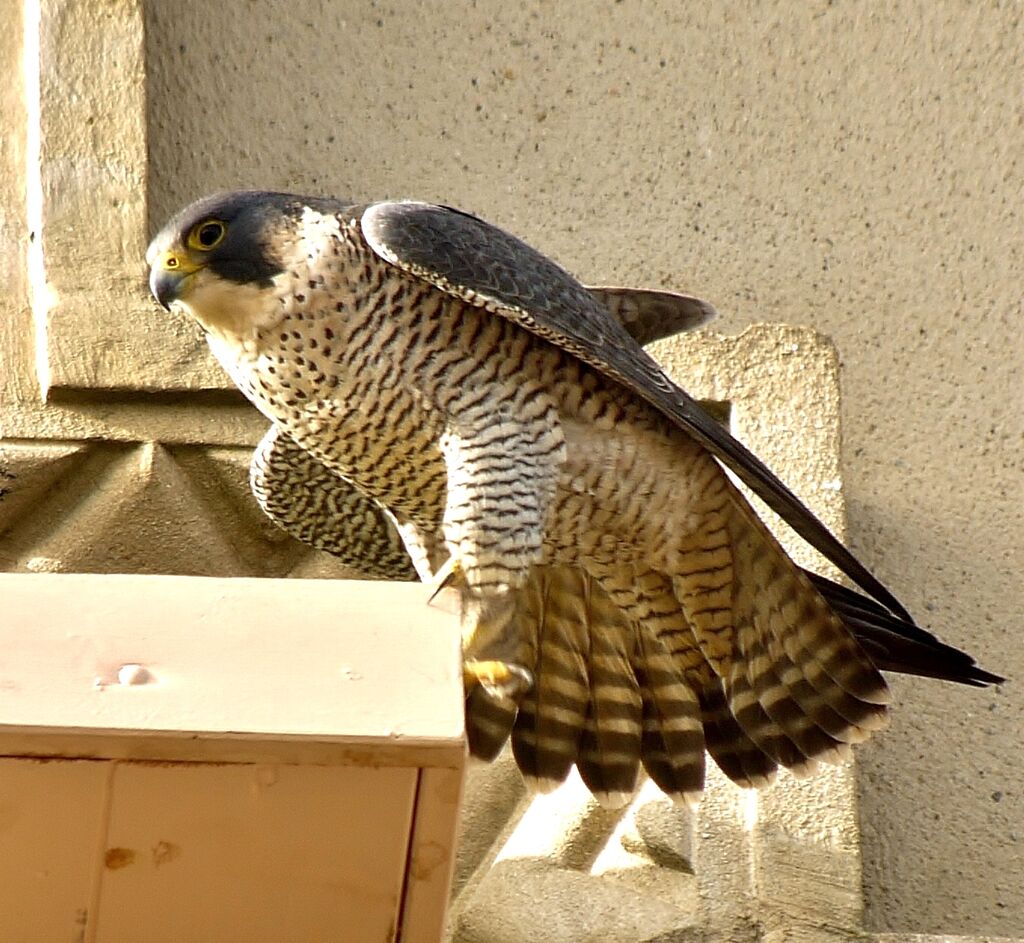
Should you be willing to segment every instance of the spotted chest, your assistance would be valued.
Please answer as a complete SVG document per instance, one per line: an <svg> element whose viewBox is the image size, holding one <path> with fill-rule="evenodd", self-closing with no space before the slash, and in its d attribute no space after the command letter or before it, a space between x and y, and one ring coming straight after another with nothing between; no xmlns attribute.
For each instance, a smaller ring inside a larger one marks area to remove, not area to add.
<svg viewBox="0 0 1024 943"><path fill-rule="evenodd" d="M440 305L412 292L402 279L391 279L380 262L336 221L320 220L308 224L306 237L297 242L291 265L275 282L275 303L281 311L278 321L260 332L242 370L248 394L287 434L325 464L404 517L425 525L436 524L437 509L444 506L446 472L438 445L446 420L416 363L425 354L423 339L443 316Z"/></svg>
<svg viewBox="0 0 1024 943"><path fill-rule="evenodd" d="M445 508L448 477L441 447L446 434L470 422L472 435L492 423L497 427L532 399L549 404L552 426L558 427L549 393L560 355L503 319L479 310L383 262L363 241L352 223L311 213L293 244L285 271L274 280L274 317L266 316L250 342L234 349L234 363L226 363L236 382L261 410L306 450L403 518L436 529Z"/></svg>

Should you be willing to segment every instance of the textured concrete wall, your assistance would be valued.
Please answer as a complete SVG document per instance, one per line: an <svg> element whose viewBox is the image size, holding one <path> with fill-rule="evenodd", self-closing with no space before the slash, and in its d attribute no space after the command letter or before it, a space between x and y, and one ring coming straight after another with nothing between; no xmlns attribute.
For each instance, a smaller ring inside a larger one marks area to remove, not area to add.
<svg viewBox="0 0 1024 943"><path fill-rule="evenodd" d="M1022 507L1021 272L1022 32L1017 5L905 2L897 17L874 4L777 3L686 5L674 1L511 5L492 0L378 4L257 0L243 5L151 0L146 11L151 226L183 201L215 187L255 185L368 197L403 195L454 202L515 230L586 278L692 289L717 303L726 333L763 319L810 325L833 336L843 357L846 494L853 546L929 625L1017 679L1024 677L1019 643ZM866 892L871 926L902 931L1024 934L1024 777L1019 743L1024 704L1014 688L986 694L906 681L895 686L900 705L891 733L859 754Z"/></svg>
<svg viewBox="0 0 1024 943"><path fill-rule="evenodd" d="M182 201L217 186L262 185L361 197L401 195L454 202L515 230L586 278L693 289L718 304L726 333L763 319L810 325L833 336L843 357L845 468L852 545L924 622L1017 679L1024 678L1020 644L1024 514L1021 294L1024 32L1018 4L903 3L897 12L874 5L777 0L756 5L613 2L507 4L496 0L330 4L265 0L247 5L152 1L147 12L152 224ZM1019 742L1024 706L1018 687L980 693L909 681L895 684L900 705L891 733L859 755L869 921L878 928L1024 934L1024 789Z"/></svg>

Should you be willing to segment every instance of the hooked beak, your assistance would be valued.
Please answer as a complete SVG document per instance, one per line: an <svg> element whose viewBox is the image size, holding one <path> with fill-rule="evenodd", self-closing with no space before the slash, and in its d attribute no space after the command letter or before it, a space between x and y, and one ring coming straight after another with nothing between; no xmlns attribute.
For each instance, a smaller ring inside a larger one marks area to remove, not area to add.
<svg viewBox="0 0 1024 943"><path fill-rule="evenodd" d="M152 245L146 257L150 265L149 285L153 296L164 309L169 309L171 304L182 297L186 290L190 277L203 267L203 262L195 259L186 251L178 248L171 248L157 253Z"/></svg>
<svg viewBox="0 0 1024 943"><path fill-rule="evenodd" d="M183 283L188 277L189 273L179 270L172 270L156 265L151 269L149 283L152 294L158 302L165 310L169 310L170 304L180 296Z"/></svg>

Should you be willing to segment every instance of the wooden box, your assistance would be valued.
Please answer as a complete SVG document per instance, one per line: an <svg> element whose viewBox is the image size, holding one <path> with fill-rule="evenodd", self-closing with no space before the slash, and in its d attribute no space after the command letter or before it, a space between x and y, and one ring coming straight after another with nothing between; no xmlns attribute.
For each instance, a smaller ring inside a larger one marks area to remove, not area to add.
<svg viewBox="0 0 1024 943"><path fill-rule="evenodd" d="M135 576L0 575L0 939L31 943L296 942L436 943L441 936L449 885L464 758L458 630L454 616L426 604L427 588L417 584Z"/></svg>

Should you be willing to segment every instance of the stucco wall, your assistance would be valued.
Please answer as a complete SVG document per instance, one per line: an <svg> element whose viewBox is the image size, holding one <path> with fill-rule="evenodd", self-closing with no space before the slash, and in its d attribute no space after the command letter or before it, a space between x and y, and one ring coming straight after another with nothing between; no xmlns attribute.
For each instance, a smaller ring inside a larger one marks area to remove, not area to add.
<svg viewBox="0 0 1024 943"><path fill-rule="evenodd" d="M392 4L151 0L146 13L149 209L154 227L183 200L218 186L258 185L368 197L403 195L453 202L512 228L586 278L691 289L716 302L723 315L716 328L729 334L759 320L806 324L833 335L843 359L846 497L852 545L926 624L977 653L988 666L1020 680L1022 445L1021 235L1022 35L1016 6L904 3L899 18L874 4L764 3L753 7L649 2L508 5L492 0ZM858 753L869 925L881 929L1024 935L1024 771L1020 744L1024 706L1017 688L981 693L910 681L895 685L899 705L891 732ZM5 350L27 348L27 304L19 260L25 250L23 162L17 31L0 44L5 77L3 117L17 127L0 145L0 236L3 240ZM90 0L78 26L65 26L69 41L107 35L129 3ZM98 88L105 69L124 79L123 62L86 62ZM75 420L109 421L103 404L74 407ZM66 167L70 192L91 167L71 161ZM96 134L91 145L104 161L122 159ZM3 0L7 23L18 19L21 3ZM4 435L25 435L12 412ZM45 15L77 5L46 2Z"/></svg>
<svg viewBox="0 0 1024 943"><path fill-rule="evenodd" d="M262 0L248 5L150 2L147 18L152 225L181 202L211 188L258 185L359 197L412 196L455 203L513 229L585 278L691 289L714 301L727 334L763 320L809 325L832 335L842 355L844 452L850 538L854 548L928 625L1017 680L1024 676L1020 644L1024 515L1022 464L1022 192L1024 35L1019 6L919 1L885 12L881 5L780 0L757 5L609 2L509 4L495 0L331 4ZM884 929L1024 934L1024 792L1020 744L1024 707L1018 688L978 693L925 682L899 681L893 730L859 754L869 924Z"/></svg>

